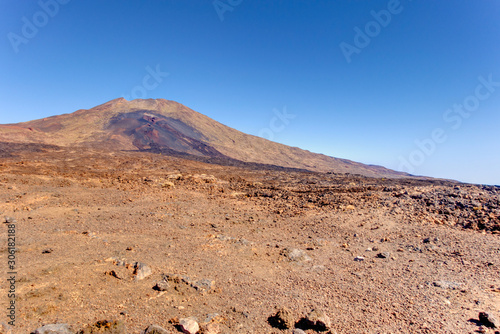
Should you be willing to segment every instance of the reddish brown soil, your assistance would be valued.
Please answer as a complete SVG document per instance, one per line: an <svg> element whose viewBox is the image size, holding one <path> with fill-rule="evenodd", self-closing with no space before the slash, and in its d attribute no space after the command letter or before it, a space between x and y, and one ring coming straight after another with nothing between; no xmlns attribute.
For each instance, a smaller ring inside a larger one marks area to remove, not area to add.
<svg viewBox="0 0 500 334"><path fill-rule="evenodd" d="M171 320L194 315L202 325L209 314L220 314L212 322L217 323L221 333L292 333L271 327L267 320L281 307L288 307L298 320L314 308L324 310L333 322L331 333L471 333L478 330L478 312L485 311L500 316L500 246L499 227L500 205L498 188L427 180L372 179L358 176L228 167L145 153L114 153L85 150L56 149L52 147L22 148L4 151L0 163L0 213L16 218L17 262L17 321L13 333L28 333L44 324L66 322L79 329L98 320L117 319L124 321L130 333L139 333L152 323L178 333ZM215 281L214 289L202 293L181 280L173 281L164 293L152 288L166 273L189 276L192 281L208 279ZM140 281L132 280L132 270L112 263L111 257L128 263L143 262L152 268L152 275ZM310 261L289 261L286 249L301 249L310 257ZM6 232L1 234L2 269L6 264L7 245ZM2 305L7 305L6 284L2 278ZM387 251L387 259L377 256ZM364 261L353 261L358 256L364 257Z"/></svg>

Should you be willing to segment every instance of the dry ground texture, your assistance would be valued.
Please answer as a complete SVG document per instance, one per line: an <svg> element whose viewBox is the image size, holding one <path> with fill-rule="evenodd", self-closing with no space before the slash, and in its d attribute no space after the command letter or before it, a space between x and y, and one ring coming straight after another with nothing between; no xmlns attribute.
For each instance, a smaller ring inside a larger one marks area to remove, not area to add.
<svg viewBox="0 0 500 334"><path fill-rule="evenodd" d="M500 312L500 192L499 188L462 184L441 180L375 179L343 174L327 174L218 166L147 153L63 149L31 146L3 152L0 163L0 214L16 219L17 318L13 333L28 333L45 324L68 323L77 331L100 320L121 320L129 333L140 333L153 323L172 333L179 333L178 319L195 316L203 333L292 333L292 329L275 328L269 318L285 307L297 322L313 309L325 311L332 325L323 333L495 333L495 329L482 326L477 315L483 311L499 318ZM7 226L2 226L1 242L2 276L7 277ZM151 268L151 274L140 280L134 279L134 262L140 262ZM1 305L8 306L6 279L2 279ZM3 306L0 321L8 322ZM319 328L309 328L306 333L319 333Z"/></svg>

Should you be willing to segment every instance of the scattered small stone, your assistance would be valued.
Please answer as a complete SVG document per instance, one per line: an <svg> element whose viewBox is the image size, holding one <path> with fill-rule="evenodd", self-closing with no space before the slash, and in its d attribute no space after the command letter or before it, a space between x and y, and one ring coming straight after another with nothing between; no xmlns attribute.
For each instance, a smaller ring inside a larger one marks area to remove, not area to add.
<svg viewBox="0 0 500 334"><path fill-rule="evenodd" d="M449 281L434 281L432 284L433 286L438 287L444 289L448 289L455 290L461 287L462 283L458 283Z"/></svg>
<svg viewBox="0 0 500 334"><path fill-rule="evenodd" d="M128 251L134 251L134 248L130 246L125 249Z"/></svg>
<svg viewBox="0 0 500 334"><path fill-rule="evenodd" d="M73 334L74 332L68 324L49 324L41 327L35 330L32 334Z"/></svg>
<svg viewBox="0 0 500 334"><path fill-rule="evenodd" d="M169 282L176 284L185 284L203 294L207 292L212 292L215 288L215 281L210 279L193 280L187 276L183 275L173 274L165 274L163 280Z"/></svg>
<svg viewBox="0 0 500 334"><path fill-rule="evenodd" d="M197 290L202 292L206 291L210 291L214 289L215 287L215 282L214 280L206 279L202 279L191 283L191 286Z"/></svg>
<svg viewBox="0 0 500 334"><path fill-rule="evenodd" d="M321 238L315 238L312 242L313 245L317 247L321 247L329 245L329 241L325 239Z"/></svg>
<svg viewBox="0 0 500 334"><path fill-rule="evenodd" d="M176 185L172 182L168 181L161 183L161 187L164 188L174 188L175 186Z"/></svg>
<svg viewBox="0 0 500 334"><path fill-rule="evenodd" d="M331 320L324 311L320 310L314 309L304 318L303 318L297 323L296 327L304 330L311 329L317 331L326 331L330 329L332 325Z"/></svg>
<svg viewBox="0 0 500 334"><path fill-rule="evenodd" d="M305 332L301 329L296 328L296 330L295 328L292 332L292 334L306 334L306 332Z"/></svg>
<svg viewBox="0 0 500 334"><path fill-rule="evenodd" d="M484 312L480 312L479 315L479 319L481 323L487 327L492 328L500 328L500 322L490 313Z"/></svg>
<svg viewBox="0 0 500 334"><path fill-rule="evenodd" d="M101 320L92 325L89 325L77 333L80 334L125 334L127 333L125 325L123 321L119 320L111 321L105 320Z"/></svg>
<svg viewBox="0 0 500 334"><path fill-rule="evenodd" d="M207 314L203 322L205 324L207 324L213 321L214 321L220 317L221 316L217 313L209 313L211 314Z"/></svg>
<svg viewBox="0 0 500 334"><path fill-rule="evenodd" d="M224 241L231 241L235 240L235 238L223 235L218 235L215 237L219 240Z"/></svg>
<svg viewBox="0 0 500 334"><path fill-rule="evenodd" d="M190 317L188 318L184 318L179 320L179 325L181 330L186 334L195 334L200 330L199 326L197 322L194 318Z"/></svg>
<svg viewBox="0 0 500 334"><path fill-rule="evenodd" d="M183 175L179 173L174 173L176 174L171 174L167 176L168 179L179 180L181 180L183 177Z"/></svg>
<svg viewBox="0 0 500 334"><path fill-rule="evenodd" d="M268 318L268 321L271 326L276 328L283 329L288 329L293 328L295 321L295 319L292 313L288 308L284 307L280 309L279 309L275 315Z"/></svg>
<svg viewBox="0 0 500 334"><path fill-rule="evenodd" d="M428 251L435 251L437 248L437 246L433 245L427 245L426 247L425 245L425 250Z"/></svg>
<svg viewBox="0 0 500 334"><path fill-rule="evenodd" d="M312 266L310 270L313 272L318 272L318 273L322 272L326 270L326 267L323 265L316 265Z"/></svg>
<svg viewBox="0 0 500 334"><path fill-rule="evenodd" d="M133 274L135 275L135 280L141 280L147 277L152 274L152 271L150 267L142 263L138 262L137 261L134 265L134 270Z"/></svg>
<svg viewBox="0 0 500 334"><path fill-rule="evenodd" d="M307 262L312 260L303 250L291 248L285 248L281 253L281 255L287 257L289 261L298 262Z"/></svg>
<svg viewBox="0 0 500 334"><path fill-rule="evenodd" d="M42 254L49 254L53 252L53 249L49 248L50 249L46 249L42 251Z"/></svg>
<svg viewBox="0 0 500 334"><path fill-rule="evenodd" d="M376 246L374 246L373 248L372 246L372 251L377 251L380 249Z"/></svg>
<svg viewBox="0 0 500 334"><path fill-rule="evenodd" d="M388 252L384 252L377 254L377 257L380 258L385 259L390 257L390 253Z"/></svg>
<svg viewBox="0 0 500 334"><path fill-rule="evenodd" d="M10 224L17 223L17 220L15 218L8 216L6 216L5 219L4 223Z"/></svg>
<svg viewBox="0 0 500 334"><path fill-rule="evenodd" d="M107 271L106 270L105 275L108 275L114 277L118 279L122 279L124 278L120 276L115 270L110 270L112 271Z"/></svg>
<svg viewBox="0 0 500 334"><path fill-rule="evenodd" d="M153 288L154 290L161 291L166 291L169 287L169 281L164 279L160 281L156 283L156 284Z"/></svg>
<svg viewBox="0 0 500 334"><path fill-rule="evenodd" d="M172 333L163 328L159 326L155 325L151 325L142 333L145 334L170 334Z"/></svg>
<svg viewBox="0 0 500 334"><path fill-rule="evenodd" d="M251 244L250 241L247 240L243 238L238 240L237 239L236 244L237 244L245 246L247 246Z"/></svg>
<svg viewBox="0 0 500 334"><path fill-rule="evenodd" d="M365 260L365 258L361 256L356 256L354 259L354 261L356 261L360 262Z"/></svg>
<svg viewBox="0 0 500 334"><path fill-rule="evenodd" d="M125 261L117 259L116 261L113 261L113 265L114 264L118 266L124 266L126 265Z"/></svg>

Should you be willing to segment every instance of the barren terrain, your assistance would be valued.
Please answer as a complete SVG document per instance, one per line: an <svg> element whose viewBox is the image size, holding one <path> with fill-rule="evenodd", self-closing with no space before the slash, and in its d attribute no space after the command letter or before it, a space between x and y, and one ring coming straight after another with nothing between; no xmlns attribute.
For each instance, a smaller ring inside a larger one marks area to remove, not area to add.
<svg viewBox="0 0 500 334"><path fill-rule="evenodd" d="M169 333L180 333L179 319L195 317L203 333L292 333L292 328L280 329L273 320L278 310L285 308L293 322L309 333L388 333L496 333L479 322L478 312L487 312L498 319L500 312L500 188L437 180L369 178L355 175L284 170L254 166L241 167L214 165L151 153L102 151L38 145L3 144L0 165L0 214L16 221L16 291L17 319L11 333L29 333L45 324L66 323L76 332L101 320L119 320L128 333L141 333L151 324L161 326ZM322 311L332 321L327 328L306 327L300 320L314 309ZM2 226L1 250L3 269L7 259L7 226ZM8 305L6 280L2 279L2 305ZM142 278L137 262L149 268Z"/></svg>

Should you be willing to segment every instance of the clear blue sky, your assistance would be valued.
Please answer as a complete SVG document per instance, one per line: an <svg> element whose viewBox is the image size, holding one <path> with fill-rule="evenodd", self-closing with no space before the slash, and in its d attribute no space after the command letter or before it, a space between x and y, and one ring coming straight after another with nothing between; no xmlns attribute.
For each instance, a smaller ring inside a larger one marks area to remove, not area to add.
<svg viewBox="0 0 500 334"><path fill-rule="evenodd" d="M20 122L92 107L121 96L163 98L177 101L241 131L317 152L419 174L477 183L500 184L500 2L484 0L444 1L403 0L399 1L198 0L108 0L104 1L62 0L0 0L0 123ZM285 123L274 117L285 110L296 117L285 118ZM158 69L157 82L147 74Z"/></svg>

